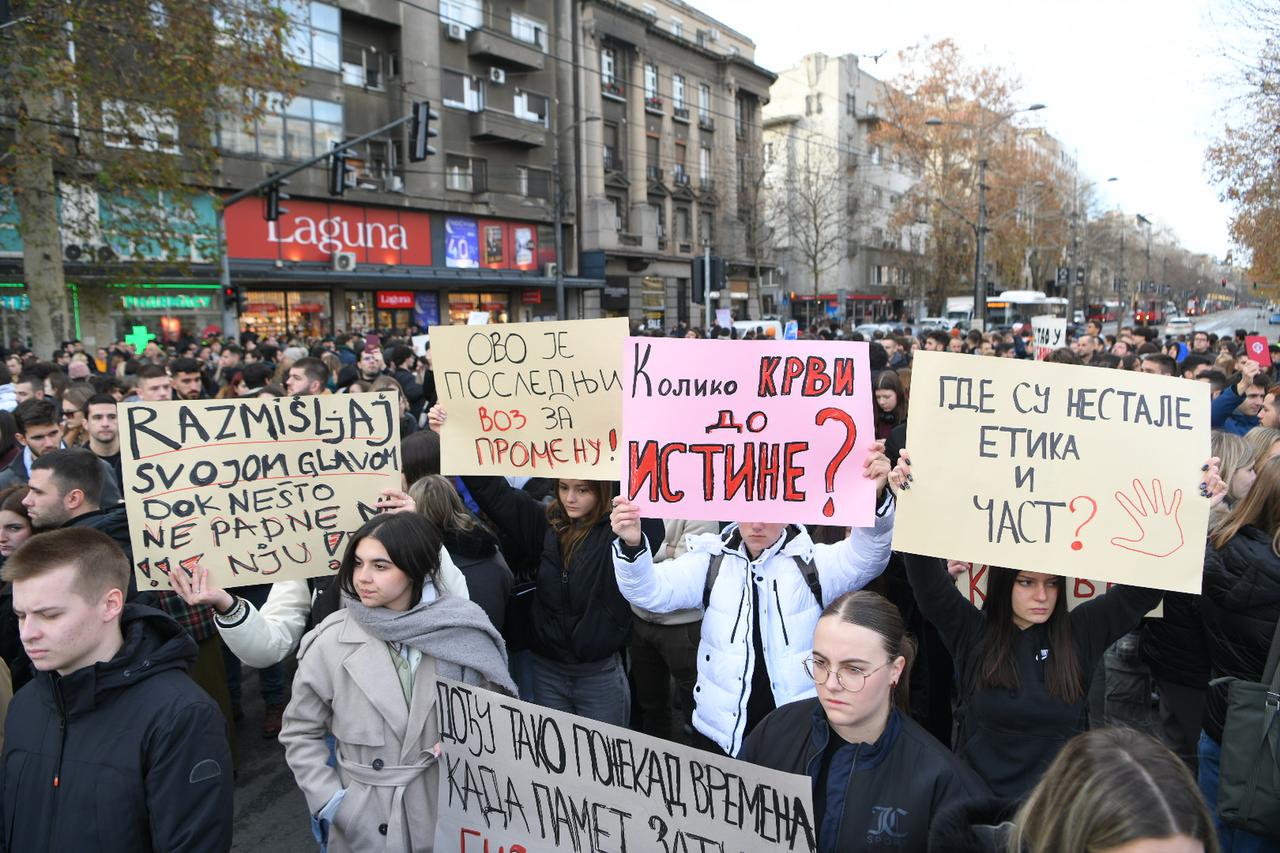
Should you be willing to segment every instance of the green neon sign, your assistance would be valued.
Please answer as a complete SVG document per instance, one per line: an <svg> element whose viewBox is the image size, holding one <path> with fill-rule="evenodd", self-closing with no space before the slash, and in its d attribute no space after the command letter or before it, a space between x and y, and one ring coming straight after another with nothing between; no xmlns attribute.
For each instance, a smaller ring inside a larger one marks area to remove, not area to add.
<svg viewBox="0 0 1280 853"><path fill-rule="evenodd" d="M163 295L122 295L120 298L123 309L127 311L160 310L200 310L211 309L213 302L213 296L204 294L165 294Z"/></svg>
<svg viewBox="0 0 1280 853"><path fill-rule="evenodd" d="M2 295L0 298L0 309L22 312L29 310L29 298L25 295Z"/></svg>

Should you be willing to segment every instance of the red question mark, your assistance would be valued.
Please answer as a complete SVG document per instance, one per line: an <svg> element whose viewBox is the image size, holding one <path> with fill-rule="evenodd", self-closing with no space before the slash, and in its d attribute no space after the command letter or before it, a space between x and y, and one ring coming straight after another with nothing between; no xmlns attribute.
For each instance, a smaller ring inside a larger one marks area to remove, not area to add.
<svg viewBox="0 0 1280 853"><path fill-rule="evenodd" d="M815 424L820 426L830 419L835 419L841 422L846 428L846 434L844 442L829 462L825 470L825 489L828 494L833 493L835 474L853 447L856 441L857 429L850 415L841 409L831 407L827 407L818 411L815 418ZM835 511L833 499L829 497L823 507L823 515L829 518L833 516Z"/></svg>
<svg viewBox="0 0 1280 853"><path fill-rule="evenodd" d="M1075 505L1077 501L1088 501L1091 505L1091 511L1087 519L1076 527L1073 536L1078 537L1070 544L1073 550L1082 550L1084 546L1082 542L1078 538L1083 527L1090 523L1096 515L1097 509L1096 501L1090 497L1081 495L1072 499L1069 504L1069 511L1075 514Z"/></svg>

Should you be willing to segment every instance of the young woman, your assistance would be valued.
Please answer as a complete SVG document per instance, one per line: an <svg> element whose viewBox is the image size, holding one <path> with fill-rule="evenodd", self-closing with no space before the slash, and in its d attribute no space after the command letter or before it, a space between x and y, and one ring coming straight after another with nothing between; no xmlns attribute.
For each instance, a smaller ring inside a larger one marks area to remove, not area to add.
<svg viewBox="0 0 1280 853"><path fill-rule="evenodd" d="M407 491L414 500L417 512L434 525L439 532L445 549L466 580L470 599L482 608L494 626L501 632L504 626L506 604L513 581L513 575L500 550L497 537L473 514L468 511L450 480L436 473L419 478ZM421 434L437 438L433 433L427 431Z"/></svg>
<svg viewBox="0 0 1280 853"><path fill-rule="evenodd" d="M1064 748L1023 803L974 802L949 809L936 820L930 833L930 849L959 853L1219 853L1208 810L1190 773L1169 750L1148 736L1123 727L1096 730L1074 737Z"/></svg>
<svg viewBox="0 0 1280 853"><path fill-rule="evenodd" d="M1200 605L1210 662L1210 679L1231 677L1260 682L1280 613L1280 459L1269 459L1258 467L1258 476L1247 494L1209 535ZM1209 682L1202 730L1198 745L1199 784L1210 807L1224 851L1276 850L1275 841L1224 824L1216 812L1222 737L1226 714L1228 685Z"/></svg>
<svg viewBox="0 0 1280 853"><path fill-rule="evenodd" d="M874 382L874 396L876 404L876 422L875 429L876 439L882 441L887 439L895 426L905 422L907 414L907 401L905 391L897 373L892 370L884 370L879 373Z"/></svg>
<svg viewBox="0 0 1280 853"><path fill-rule="evenodd" d="M290 768L306 798L319 835L330 851L364 850L431 851L440 768L437 762L436 677L443 677L514 695L502 639L479 607L463 598L438 594L440 539L433 526L415 513L398 513L373 518L352 535L337 576L345 605L308 634L299 649L298 668L280 736ZM326 733L334 736L336 765L331 765Z"/></svg>
<svg viewBox="0 0 1280 853"><path fill-rule="evenodd" d="M1107 647L1140 625L1142 617L1160 602L1163 591L1119 585L1068 613L1064 578L1046 573L989 567L985 605L977 611L955 585L942 560L905 553L907 575L922 613L938 630L957 667L960 698L957 754L976 770L998 797L1018 797L1031 788L1069 738L1087 728L1086 691ZM901 491L910 472L910 454L904 449L889 481ZM1209 464L1204 484L1205 493L1222 488L1215 465ZM910 491L899 492L899 500L910 500Z"/></svg>
<svg viewBox="0 0 1280 853"><path fill-rule="evenodd" d="M932 818L949 805L987 795L986 786L967 766L907 715L908 677L915 649L897 609L883 597L867 590L842 594L823 611L813 635L813 654L803 665L817 686L817 697L784 705L768 715L747 739L738 758L766 767L809 776L813 783L814 820L818 852L877 848L880 844L898 851L926 851Z"/></svg>
<svg viewBox="0 0 1280 853"><path fill-rule="evenodd" d="M503 477L467 477L461 478L477 505L519 550L540 555L531 615L533 655L533 702L607 723L628 726L630 711L630 692L621 657L631 626L631 610L614 577L610 517L613 483L559 478L551 502L544 506L523 490L512 487ZM662 541L664 532L661 521L646 519L644 525L653 549ZM448 415L438 404L428 412L429 427L440 432Z"/></svg>

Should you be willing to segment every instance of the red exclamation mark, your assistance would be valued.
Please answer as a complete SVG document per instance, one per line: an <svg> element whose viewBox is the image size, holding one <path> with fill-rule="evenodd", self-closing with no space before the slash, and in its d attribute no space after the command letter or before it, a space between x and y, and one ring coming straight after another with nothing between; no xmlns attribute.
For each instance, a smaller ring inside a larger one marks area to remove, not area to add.
<svg viewBox="0 0 1280 853"><path fill-rule="evenodd" d="M616 429L611 429L609 433L609 445L612 452L616 452L617 446L617 434ZM611 462L617 457L611 455Z"/></svg>

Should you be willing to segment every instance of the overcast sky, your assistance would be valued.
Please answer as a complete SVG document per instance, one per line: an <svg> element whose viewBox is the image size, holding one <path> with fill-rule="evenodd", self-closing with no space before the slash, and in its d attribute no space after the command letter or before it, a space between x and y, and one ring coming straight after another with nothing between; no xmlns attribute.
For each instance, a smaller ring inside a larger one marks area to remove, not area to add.
<svg viewBox="0 0 1280 853"><path fill-rule="evenodd" d="M898 50L921 41L952 37L974 64L1000 64L1020 77L1025 103L1044 102L1048 109L1029 115L1077 152L1083 178L1102 182L1113 175L1120 180L1102 187L1103 205L1143 214L1173 229L1184 247L1222 257L1228 252L1228 208L1220 202L1204 171L1204 150L1221 121L1217 108L1230 63L1221 56L1224 38L1239 46L1242 35L1225 30L1226 0L987 0L960 4L951 0L903 0L875 5L834 0L789 0L784 4L730 0L691 0L692 4L756 41L758 64L775 71L794 66L805 53L861 54L860 65L872 75L892 81ZM878 64L868 57L885 52Z"/></svg>

